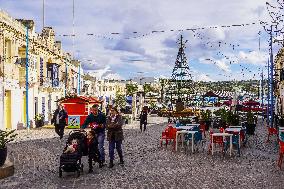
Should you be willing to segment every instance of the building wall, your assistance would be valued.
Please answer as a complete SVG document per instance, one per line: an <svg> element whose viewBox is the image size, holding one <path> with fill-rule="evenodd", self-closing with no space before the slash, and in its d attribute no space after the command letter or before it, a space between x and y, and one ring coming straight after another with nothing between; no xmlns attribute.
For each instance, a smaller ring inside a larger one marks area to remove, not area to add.
<svg viewBox="0 0 284 189"><path fill-rule="evenodd" d="M78 67L72 63L70 54L62 52L60 42L55 43L54 30L50 27L44 28L41 34L34 33L35 29L33 21L28 21L30 25L29 34L29 69L29 75L28 79L29 83L29 95L28 104L29 112L29 121L33 122L36 114L44 113L46 122L50 121L51 115L56 108L56 103L55 101L63 96L66 88L69 94L73 88L77 89ZM26 72L25 64L26 52L26 28L24 25L28 22L24 20L18 21L9 16L6 12L0 11L0 31L5 31L0 33L0 56L2 57L2 61L0 61L1 72L4 72L4 83L0 73L0 129L5 129L5 109L4 111L5 104L4 99L5 91L11 91L11 121L13 129L17 129L19 125L26 125L25 110L25 96L26 86L25 88L26 78L25 76ZM56 64L60 66L58 74L59 82L59 86L54 87L47 73L47 65ZM68 84L65 88L65 79L62 79L63 75L65 72L65 62L68 66L68 71L67 78ZM41 77L44 82L41 86ZM74 79L73 86L70 86L72 81ZM41 66L40 62L41 58L43 60ZM71 70L77 72L72 74ZM44 103L45 108L43 111L43 104ZM80 82L84 82L82 78ZM37 100L37 107L36 104L36 98Z"/></svg>

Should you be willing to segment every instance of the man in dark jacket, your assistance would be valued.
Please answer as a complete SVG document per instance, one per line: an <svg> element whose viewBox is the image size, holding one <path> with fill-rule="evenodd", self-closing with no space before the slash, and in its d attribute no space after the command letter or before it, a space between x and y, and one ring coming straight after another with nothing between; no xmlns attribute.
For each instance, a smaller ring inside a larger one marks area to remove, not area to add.
<svg viewBox="0 0 284 189"><path fill-rule="evenodd" d="M54 124L55 128L55 132L60 136L60 139L62 139L64 134L64 129L67 124L66 121L66 119L68 116L67 112L65 110L63 105L61 104L59 104L57 109L55 111L53 115L53 117L51 121L51 124Z"/></svg>
<svg viewBox="0 0 284 189"><path fill-rule="evenodd" d="M142 133L142 125L144 125L144 131L146 131L147 119L147 109L143 108L143 109L140 114L140 129Z"/></svg>
<svg viewBox="0 0 284 189"><path fill-rule="evenodd" d="M96 104L92 106L91 111L91 112L87 117L85 121L81 127L83 129L87 128L89 124L91 125L91 129L96 133L99 145L100 158L100 162L101 160L102 164L100 164L100 169L105 161L104 143L105 135L106 117L102 112L98 110L98 105Z"/></svg>

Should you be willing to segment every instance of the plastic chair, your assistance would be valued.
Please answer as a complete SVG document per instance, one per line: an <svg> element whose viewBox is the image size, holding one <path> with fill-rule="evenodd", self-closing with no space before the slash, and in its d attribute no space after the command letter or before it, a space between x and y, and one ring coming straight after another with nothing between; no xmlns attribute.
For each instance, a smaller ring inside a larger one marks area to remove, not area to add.
<svg viewBox="0 0 284 189"><path fill-rule="evenodd" d="M160 147L162 147L163 141L166 141L166 148L168 144L169 139L170 141L169 132L169 128L166 128L165 131L162 132L162 135L160 139Z"/></svg>
<svg viewBox="0 0 284 189"><path fill-rule="evenodd" d="M270 137L271 136L276 135L277 137L278 133L277 129L272 127L268 127L268 137L266 142L269 142L270 140L269 141Z"/></svg>
<svg viewBox="0 0 284 189"><path fill-rule="evenodd" d="M279 140L279 155L278 162L278 166L281 170L282 166L283 159L284 153L284 142L281 140Z"/></svg>
<svg viewBox="0 0 284 189"><path fill-rule="evenodd" d="M200 126L200 130L203 134L205 139L206 137L206 127L205 123L201 123Z"/></svg>
<svg viewBox="0 0 284 189"><path fill-rule="evenodd" d="M217 144L222 148L222 152L224 152L224 140L223 136L215 136L213 139L213 143L212 140L213 135L212 137L213 132L211 130L210 132L210 142L209 146L208 150L209 149L208 153L211 153L212 147L212 145Z"/></svg>

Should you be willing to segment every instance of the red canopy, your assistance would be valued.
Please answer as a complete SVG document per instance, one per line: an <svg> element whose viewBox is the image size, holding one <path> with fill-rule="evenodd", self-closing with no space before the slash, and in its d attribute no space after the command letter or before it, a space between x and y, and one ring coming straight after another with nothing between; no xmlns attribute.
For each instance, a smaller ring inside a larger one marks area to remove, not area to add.
<svg viewBox="0 0 284 189"><path fill-rule="evenodd" d="M208 92L207 93L202 96L204 97L220 97L211 91L210 91Z"/></svg>
<svg viewBox="0 0 284 189"><path fill-rule="evenodd" d="M232 100L227 100L229 101L224 101L223 104L227 106L231 106L232 102Z"/></svg>
<svg viewBox="0 0 284 189"><path fill-rule="evenodd" d="M248 106L258 106L261 104L258 102L253 100L249 100L249 101L243 103L243 105Z"/></svg>

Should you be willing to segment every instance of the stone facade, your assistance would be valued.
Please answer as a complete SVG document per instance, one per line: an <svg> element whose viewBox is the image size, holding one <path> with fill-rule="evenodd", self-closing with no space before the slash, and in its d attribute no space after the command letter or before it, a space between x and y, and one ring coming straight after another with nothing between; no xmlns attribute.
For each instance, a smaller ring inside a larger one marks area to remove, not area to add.
<svg viewBox="0 0 284 189"><path fill-rule="evenodd" d="M81 62L72 60L70 54L62 52L61 41L55 41L55 31L50 27L45 27L40 34L35 33L35 26L33 20L24 20L20 19L16 20L9 16L6 12L0 11L0 77L1 81L0 88L0 129L16 129L20 127L25 126L27 122L26 109L26 49L28 53L28 112L29 114L28 119L32 126L36 126L33 124L35 115L40 114L44 114L46 122L50 121L51 114L56 107L56 100L69 93L77 93L79 76L82 85L83 81L83 71L79 66ZM28 51L27 48L27 39L26 41L27 27L28 29Z"/></svg>
<svg viewBox="0 0 284 189"><path fill-rule="evenodd" d="M284 110L284 64L283 66L284 58L284 48L281 48L275 58L275 77L276 81L274 89L275 92L276 102L275 110L278 115L282 114L283 116Z"/></svg>

